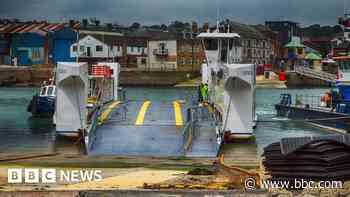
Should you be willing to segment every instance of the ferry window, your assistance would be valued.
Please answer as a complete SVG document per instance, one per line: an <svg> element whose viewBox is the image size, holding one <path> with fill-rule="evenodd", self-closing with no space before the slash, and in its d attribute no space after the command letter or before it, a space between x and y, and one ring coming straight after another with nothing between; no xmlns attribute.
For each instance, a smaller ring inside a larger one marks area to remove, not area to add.
<svg viewBox="0 0 350 197"><path fill-rule="evenodd" d="M350 70L350 62L346 61L344 61L343 64L343 70Z"/></svg>
<svg viewBox="0 0 350 197"><path fill-rule="evenodd" d="M218 40L207 39L204 41L205 45L205 49L210 51L214 51L218 50Z"/></svg>
<svg viewBox="0 0 350 197"><path fill-rule="evenodd" d="M48 95L50 95L48 96L53 95L54 88L53 87L49 87L48 90L47 96Z"/></svg>
<svg viewBox="0 0 350 197"><path fill-rule="evenodd" d="M228 40L222 40L222 45L221 49L222 47L221 56L221 60L222 62L226 62L227 60L228 43Z"/></svg>
<svg viewBox="0 0 350 197"><path fill-rule="evenodd" d="M98 52L102 52L103 50L103 46L99 45L96 46L96 51Z"/></svg>
<svg viewBox="0 0 350 197"><path fill-rule="evenodd" d="M46 93L46 87L43 87L41 90L41 95L45 95Z"/></svg>

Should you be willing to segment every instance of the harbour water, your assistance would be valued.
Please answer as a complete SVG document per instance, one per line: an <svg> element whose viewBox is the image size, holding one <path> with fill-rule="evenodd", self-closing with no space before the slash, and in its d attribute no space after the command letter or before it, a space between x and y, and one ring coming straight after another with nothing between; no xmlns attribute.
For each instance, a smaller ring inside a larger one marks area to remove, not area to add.
<svg viewBox="0 0 350 197"><path fill-rule="evenodd" d="M59 140L55 138L54 128L51 123L51 119L32 118L30 113L26 112L27 105L33 95L38 90L34 88L0 88L0 153L9 153L13 152L24 153L28 152L43 153L51 153L55 152L59 149L65 148L69 144L63 140ZM259 153L261 153L263 148L270 143L275 142L284 137L291 137L315 135L321 135L330 134L326 131L303 123L294 123L286 121L281 122L275 117L274 104L278 102L280 94L288 92L295 94L302 94L306 92L310 95L319 95L325 91L325 89L257 89L256 97L257 111L259 119L264 120L271 120L277 122L270 122L258 123L256 131L256 137ZM188 88L146 87L125 87L127 99L135 101L151 100L154 101L162 101L185 100L190 103L194 98L197 92L195 89Z"/></svg>

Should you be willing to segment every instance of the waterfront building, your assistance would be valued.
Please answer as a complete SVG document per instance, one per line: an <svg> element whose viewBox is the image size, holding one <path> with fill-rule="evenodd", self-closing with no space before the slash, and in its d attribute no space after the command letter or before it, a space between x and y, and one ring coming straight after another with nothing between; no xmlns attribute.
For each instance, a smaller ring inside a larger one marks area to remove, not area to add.
<svg viewBox="0 0 350 197"><path fill-rule="evenodd" d="M120 46L124 52L122 56L119 60L118 62L123 66L129 68L144 68L147 66L148 62L148 50L147 43L148 39L145 37L127 35L125 36L124 36L120 42Z"/></svg>
<svg viewBox="0 0 350 197"><path fill-rule="evenodd" d="M285 49L285 53L284 58L288 60L287 64L288 66L287 70L294 70L294 66L297 65L302 65L304 64L303 60L305 59L305 45L302 44L300 38L298 37L292 37L291 41L285 45L284 44Z"/></svg>
<svg viewBox="0 0 350 197"><path fill-rule="evenodd" d="M79 41L74 43L70 46L70 50L71 58L77 58L78 55L80 61L84 61L90 63L94 63L102 61L117 61L117 57L121 57L123 53L122 49L116 45L116 41L122 37L122 34L113 32L89 31L80 30L79 33Z"/></svg>
<svg viewBox="0 0 350 197"><path fill-rule="evenodd" d="M0 33L0 64L7 64L7 65L11 64L10 49L10 35L8 34Z"/></svg>
<svg viewBox="0 0 350 197"><path fill-rule="evenodd" d="M268 29L260 26L254 26L242 24L235 22L230 21L230 32L234 32L238 33L241 37L240 41L236 41L236 45L239 56L237 57L242 56L236 62L248 63L265 64L273 64L275 58L278 53L278 49L277 47L279 43L275 41L274 33Z"/></svg>
<svg viewBox="0 0 350 197"><path fill-rule="evenodd" d="M20 66L29 66L39 64L39 65L53 63L63 60L68 59L67 47L74 37L74 31L66 29L66 24L62 23L32 22L26 22L22 23L16 22L11 22L6 24L0 24L0 43L1 63L8 64L14 64Z"/></svg>
<svg viewBox="0 0 350 197"><path fill-rule="evenodd" d="M151 70L173 71L175 71L176 70L178 66L177 61L177 39L169 36L170 37L159 38L155 38L148 41L148 56L149 62L148 69Z"/></svg>
<svg viewBox="0 0 350 197"><path fill-rule="evenodd" d="M277 38L281 43L283 47L285 45L292 40L292 37L302 37L302 34L301 29L298 23L291 21L266 21L265 24L268 28L277 33Z"/></svg>
<svg viewBox="0 0 350 197"><path fill-rule="evenodd" d="M149 58L148 68L151 70L192 71L199 71L202 63L204 59L204 50L201 41L196 38L197 34L192 32L174 33L164 32L156 37L150 38L148 42L148 60Z"/></svg>
<svg viewBox="0 0 350 197"><path fill-rule="evenodd" d="M48 43L49 49L49 63L55 64L56 66L57 62L66 62L75 61L73 60L75 59L70 56L70 47L75 41L76 43L77 35L77 31L71 27L66 27L54 32L49 32L49 45Z"/></svg>

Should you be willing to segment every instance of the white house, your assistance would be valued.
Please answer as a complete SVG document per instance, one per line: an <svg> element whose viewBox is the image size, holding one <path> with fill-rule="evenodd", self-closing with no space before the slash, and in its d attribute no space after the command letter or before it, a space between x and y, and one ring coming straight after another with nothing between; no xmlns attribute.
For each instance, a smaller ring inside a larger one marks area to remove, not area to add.
<svg viewBox="0 0 350 197"><path fill-rule="evenodd" d="M120 57L123 55L122 48L121 46L117 46L113 45L113 41L112 43L109 35L109 37L106 36L106 42L100 41L104 39L98 39L93 35L85 35L80 39L78 44L74 43L70 48L70 53L72 58L76 58L79 53L79 57L90 58L109 58Z"/></svg>
<svg viewBox="0 0 350 197"><path fill-rule="evenodd" d="M139 46L127 46L127 54L130 55L140 55L147 54L147 47Z"/></svg>
<svg viewBox="0 0 350 197"><path fill-rule="evenodd" d="M177 41L175 40L150 40L148 43L148 51L149 65L150 69L161 70L176 70L177 68Z"/></svg>

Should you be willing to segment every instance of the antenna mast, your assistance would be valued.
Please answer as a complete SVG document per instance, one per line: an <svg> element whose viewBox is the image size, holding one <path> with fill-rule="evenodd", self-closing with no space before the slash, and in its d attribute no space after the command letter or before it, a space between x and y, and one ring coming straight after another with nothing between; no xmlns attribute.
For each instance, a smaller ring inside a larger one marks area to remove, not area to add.
<svg viewBox="0 0 350 197"><path fill-rule="evenodd" d="M344 0L344 16L348 15L347 14L347 5L346 0Z"/></svg>
<svg viewBox="0 0 350 197"><path fill-rule="evenodd" d="M219 0L217 0L217 32L219 32L219 27L220 13Z"/></svg>

